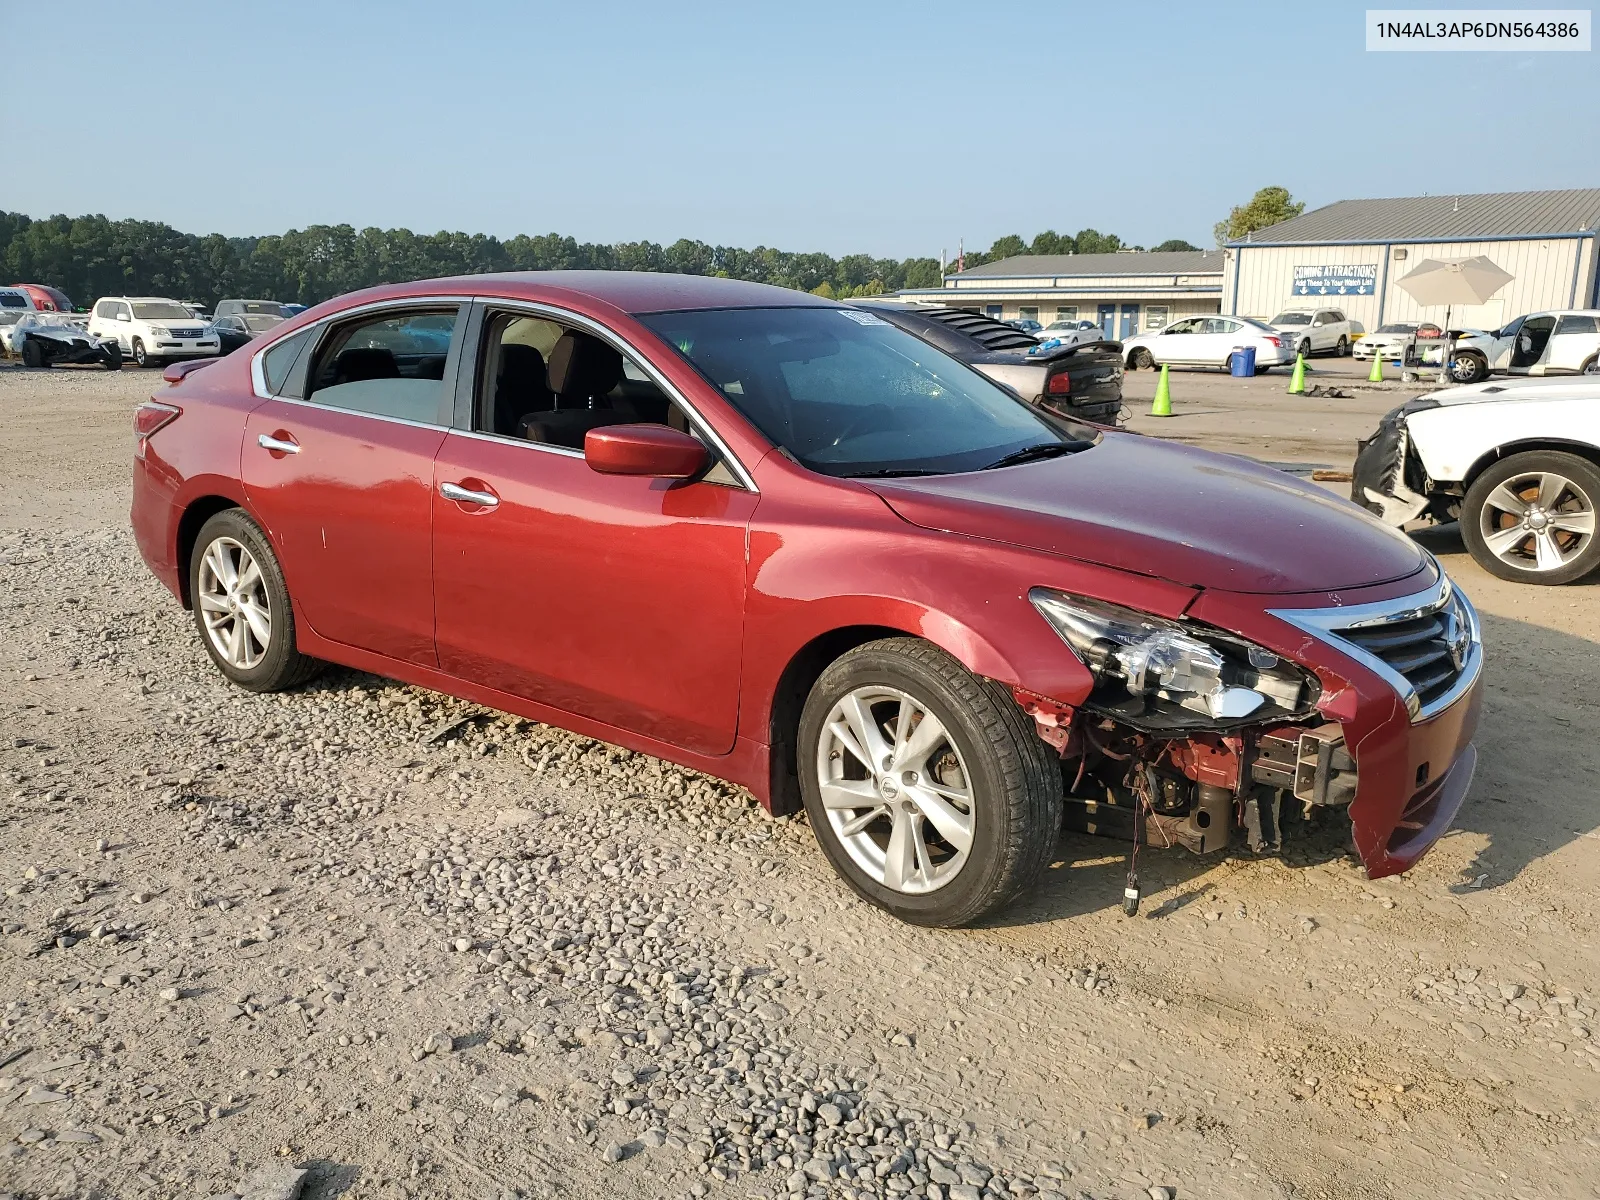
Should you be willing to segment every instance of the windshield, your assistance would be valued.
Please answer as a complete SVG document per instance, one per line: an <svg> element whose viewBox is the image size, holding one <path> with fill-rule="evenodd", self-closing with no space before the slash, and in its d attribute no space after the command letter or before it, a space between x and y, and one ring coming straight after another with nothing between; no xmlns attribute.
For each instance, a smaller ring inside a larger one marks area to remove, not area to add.
<svg viewBox="0 0 1600 1200"><path fill-rule="evenodd" d="M1378 331L1380 333L1412 333L1417 331L1419 327L1417 324L1409 323L1389 323L1381 326Z"/></svg>
<svg viewBox="0 0 1600 1200"><path fill-rule="evenodd" d="M253 315L248 315L242 318L246 326L251 332L260 333L269 330L282 323L285 318L281 316Z"/></svg>
<svg viewBox="0 0 1600 1200"><path fill-rule="evenodd" d="M180 304L173 302L136 302L132 304L134 318L140 320L190 320L194 319L191 313Z"/></svg>
<svg viewBox="0 0 1600 1200"><path fill-rule="evenodd" d="M1277 315L1270 323L1275 326L1299 326L1308 325L1311 320L1311 314L1303 312L1287 312Z"/></svg>
<svg viewBox="0 0 1600 1200"><path fill-rule="evenodd" d="M869 313L823 306L692 311L641 315L639 319L670 343L764 435L809 469L831 476L950 473L981 469L1017 451L1045 444L1078 447L1093 432L1051 423L1027 404L941 351Z"/></svg>

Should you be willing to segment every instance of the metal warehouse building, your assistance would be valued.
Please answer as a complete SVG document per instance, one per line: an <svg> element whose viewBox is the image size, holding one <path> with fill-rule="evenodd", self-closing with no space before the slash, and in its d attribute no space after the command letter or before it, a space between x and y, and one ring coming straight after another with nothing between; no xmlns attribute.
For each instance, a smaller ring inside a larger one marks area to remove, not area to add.
<svg viewBox="0 0 1600 1200"><path fill-rule="evenodd" d="M1596 231L1600 224L1600 189L1339 201L1228 244L1223 282L1226 312L1268 319L1285 309L1335 304L1371 331L1387 321L1443 320L1444 308L1420 306L1397 282L1423 260L1486 256L1515 278L1486 304L1451 310L1451 324L1493 330L1517 316L1536 310L1600 306L1596 274Z"/></svg>
<svg viewBox="0 0 1600 1200"><path fill-rule="evenodd" d="M1047 325L1058 319L1091 319L1101 326L1109 337L1122 338L1145 329L1157 329L1180 317L1219 312L1223 293L1224 252L1215 250L1186 252L1137 252L1085 255L1027 255L1008 258L945 276L941 289L908 289L898 294L909 300L941 303L982 312L1006 320L1029 317Z"/></svg>

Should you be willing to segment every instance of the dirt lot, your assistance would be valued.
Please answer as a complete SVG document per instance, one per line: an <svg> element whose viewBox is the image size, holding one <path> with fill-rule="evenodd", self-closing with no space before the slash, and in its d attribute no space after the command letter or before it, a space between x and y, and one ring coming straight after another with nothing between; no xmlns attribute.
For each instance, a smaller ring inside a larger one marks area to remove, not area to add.
<svg viewBox="0 0 1600 1200"><path fill-rule="evenodd" d="M846 896L799 820L772 821L737 790L650 759L354 672L335 671L290 696L256 697L227 687L205 659L187 617L143 570L126 527L130 407L160 383L154 373L0 370L0 923L0 1192L19 1196L277 1196L258 1168L309 1168L308 1197L912 1196L946 1200L1010 1197L1594 1197L1600 1174L1599 806L1593 784L1600 605L1594 588L1520 589L1477 571L1451 530L1423 535L1483 611L1490 659L1479 776L1457 827L1410 876L1369 884L1348 859L1303 853L1264 861L1146 852L1142 916L1120 915L1120 846L1069 835L1037 896L985 929L943 933L903 927ZM1287 398L1281 373L1250 381L1178 373L1175 418L1135 427L1290 465L1347 468L1353 444L1404 392L1357 390L1349 400ZM1128 386L1132 405L1146 410L1155 377L1141 372Z"/></svg>

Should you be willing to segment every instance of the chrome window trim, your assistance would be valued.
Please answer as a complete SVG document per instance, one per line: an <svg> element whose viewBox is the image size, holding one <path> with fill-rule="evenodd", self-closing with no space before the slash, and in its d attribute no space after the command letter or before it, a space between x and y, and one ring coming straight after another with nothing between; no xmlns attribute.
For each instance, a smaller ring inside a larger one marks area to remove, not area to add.
<svg viewBox="0 0 1600 1200"><path fill-rule="evenodd" d="M452 427L450 431L453 435L474 440L478 440L511 446L523 447L552 454L581 459L585 457L583 451L548 443L534 442L518 437L460 429Z"/></svg>
<svg viewBox="0 0 1600 1200"><path fill-rule="evenodd" d="M1395 599L1348 606L1317 609L1268 609L1268 613L1307 633L1363 665L1386 681L1402 699L1413 724L1426 721L1456 703L1475 683L1482 669L1481 621L1470 601L1440 569L1438 582L1423 591ZM1430 615L1447 606L1454 597L1459 603L1468 625L1468 649L1460 671L1448 691L1423 706L1411 682L1378 657L1341 635L1341 631L1377 627Z"/></svg>
<svg viewBox="0 0 1600 1200"><path fill-rule="evenodd" d="M423 422L355 409L320 403L312 400L284 397L268 397L278 403L304 407L311 410L338 413L369 418L389 423L422 429L449 432L451 427L434 422Z"/></svg>
<svg viewBox="0 0 1600 1200"><path fill-rule="evenodd" d="M750 473L712 426L678 388L667 379L644 354L612 329L586 316L539 301L484 295L472 297L477 303L499 310L527 311L563 324L577 326L611 344L632 359L669 398L679 404L698 430L718 451L743 489L757 495L761 493ZM511 441L521 445L547 447L522 439L504 439L499 435L484 435L473 432L472 436ZM583 454L561 447L548 447L569 454Z"/></svg>
<svg viewBox="0 0 1600 1200"><path fill-rule="evenodd" d="M262 360L264 355L282 341L321 327L369 312L388 308L409 309L466 304L471 303L472 297L460 295L445 295L373 301L327 315L278 337L252 354L250 362L253 394L260 399L267 400L279 398L267 390ZM315 406L333 410L331 405ZM346 412L358 410L338 409Z"/></svg>

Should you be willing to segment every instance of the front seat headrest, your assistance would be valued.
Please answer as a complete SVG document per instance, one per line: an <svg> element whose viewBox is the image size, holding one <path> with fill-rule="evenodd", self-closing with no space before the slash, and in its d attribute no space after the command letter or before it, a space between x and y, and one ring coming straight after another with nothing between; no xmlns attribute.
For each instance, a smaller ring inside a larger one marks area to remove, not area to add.
<svg viewBox="0 0 1600 1200"><path fill-rule="evenodd" d="M612 391L623 378L623 362L621 354L611 346L588 334L570 331L562 334L551 351L548 362L548 383L552 392L564 397L600 397Z"/></svg>
<svg viewBox="0 0 1600 1200"><path fill-rule="evenodd" d="M398 378L400 374L396 360L392 352L385 348L361 347L346 349L340 352L335 360L334 383L339 384L372 379Z"/></svg>

